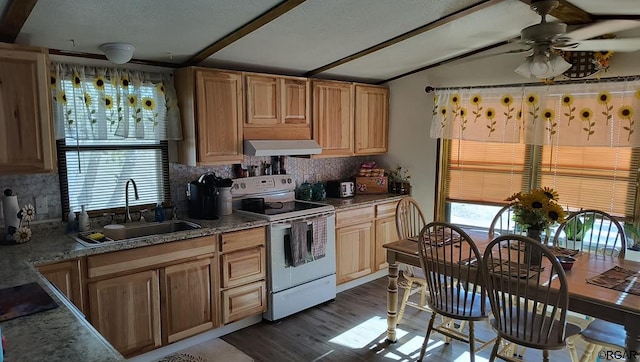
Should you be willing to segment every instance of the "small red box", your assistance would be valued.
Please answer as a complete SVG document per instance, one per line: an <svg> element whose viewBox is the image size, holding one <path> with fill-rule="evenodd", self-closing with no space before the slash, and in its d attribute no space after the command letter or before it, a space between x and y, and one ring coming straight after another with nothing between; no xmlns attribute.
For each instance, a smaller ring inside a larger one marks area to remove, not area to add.
<svg viewBox="0 0 640 362"><path fill-rule="evenodd" d="M356 177L356 194L383 194L388 192L388 177L384 176L379 177Z"/></svg>

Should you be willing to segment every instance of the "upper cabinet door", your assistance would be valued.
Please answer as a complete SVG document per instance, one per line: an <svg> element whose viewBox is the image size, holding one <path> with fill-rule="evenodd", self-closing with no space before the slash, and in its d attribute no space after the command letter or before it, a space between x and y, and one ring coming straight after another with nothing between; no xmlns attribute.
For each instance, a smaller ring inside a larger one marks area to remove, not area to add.
<svg viewBox="0 0 640 362"><path fill-rule="evenodd" d="M348 156L353 155L354 130L353 121L353 87L351 83L334 81L313 81L313 102L314 138L322 147L322 151L321 155L314 155L314 157L325 157Z"/></svg>
<svg viewBox="0 0 640 362"><path fill-rule="evenodd" d="M198 137L201 163L212 163L218 161L242 161L242 130L240 126L243 118L242 89L243 91L241 75L237 73L203 71L196 71L196 83L199 126Z"/></svg>
<svg viewBox="0 0 640 362"><path fill-rule="evenodd" d="M37 173L56 171L56 163L51 111L49 84L48 56L46 50L40 49L20 50L19 46L3 45L0 49L0 174Z"/></svg>
<svg viewBox="0 0 640 362"><path fill-rule="evenodd" d="M244 139L311 139L310 102L310 81L306 78L282 76L276 76L264 74L245 73L246 101L247 115L244 124Z"/></svg>
<svg viewBox="0 0 640 362"><path fill-rule="evenodd" d="M307 127L310 127L311 123L311 110L310 83L308 79L284 78L281 81L283 94L281 98L282 118L282 122L286 125L295 125Z"/></svg>
<svg viewBox="0 0 640 362"><path fill-rule="evenodd" d="M238 72L193 67L177 69L175 82L178 95L183 126L183 139L179 143L179 161L190 166L238 163L243 161L242 137L244 113L242 73Z"/></svg>
<svg viewBox="0 0 640 362"><path fill-rule="evenodd" d="M254 125L258 126L263 125L274 126L280 123L280 80L274 76L268 76L246 75L247 113L245 122L247 126Z"/></svg>
<svg viewBox="0 0 640 362"><path fill-rule="evenodd" d="M385 154L388 150L388 146L389 110L388 106L389 100L389 91L386 87L356 84L355 89L355 155Z"/></svg>

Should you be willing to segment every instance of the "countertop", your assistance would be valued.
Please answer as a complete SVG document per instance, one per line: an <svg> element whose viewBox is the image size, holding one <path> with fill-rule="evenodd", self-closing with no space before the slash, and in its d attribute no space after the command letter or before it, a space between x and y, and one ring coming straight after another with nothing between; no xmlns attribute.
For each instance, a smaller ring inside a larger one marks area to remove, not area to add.
<svg viewBox="0 0 640 362"><path fill-rule="evenodd" d="M96 254L157 244L267 225L266 220L235 212L227 216L222 216L217 220L192 220L188 218L180 218L202 225L200 229L186 231L100 246L85 247L65 233L65 225L59 222L35 228L31 240L23 244L13 245L0 245L0 289L33 282L38 282L58 304L58 308L6 321L0 323L7 345L4 357L5 362L24 361L119 361L124 359L88 322L81 313L48 282L36 269L38 265ZM351 198L341 199L328 199L322 202L332 205L338 210L364 206L381 202L398 200L406 195L383 194L379 195L357 195Z"/></svg>

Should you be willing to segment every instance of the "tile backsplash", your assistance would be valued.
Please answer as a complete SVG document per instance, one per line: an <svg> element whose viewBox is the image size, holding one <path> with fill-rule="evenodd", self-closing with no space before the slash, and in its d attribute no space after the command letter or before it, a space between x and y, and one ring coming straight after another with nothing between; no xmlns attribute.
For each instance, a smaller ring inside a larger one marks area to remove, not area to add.
<svg viewBox="0 0 640 362"><path fill-rule="evenodd" d="M59 174L35 174L31 175L18 175L0 176L0 192L8 188L12 189L14 194L18 196L19 207L29 204L35 205L36 197L46 197L48 206L48 214L36 213L36 220L53 220L62 218ZM315 159L292 157L285 157L285 168L288 174L292 175L298 185L305 181L311 182L345 178L355 175L360 164L372 158L361 156L357 157ZM185 198L178 194L185 191L186 185L204 173L212 172L223 178L233 178L232 165L205 167L191 167L176 163L170 163L170 184L172 201L181 204L177 201ZM259 165L263 162L271 163L271 157L245 156L243 166ZM0 211L0 224L4 225L3 215Z"/></svg>

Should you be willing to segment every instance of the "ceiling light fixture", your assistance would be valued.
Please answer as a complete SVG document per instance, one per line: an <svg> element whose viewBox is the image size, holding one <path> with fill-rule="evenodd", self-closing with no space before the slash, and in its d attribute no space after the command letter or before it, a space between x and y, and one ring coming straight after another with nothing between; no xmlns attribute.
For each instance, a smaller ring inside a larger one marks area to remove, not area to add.
<svg viewBox="0 0 640 362"><path fill-rule="evenodd" d="M110 62L117 64L124 64L131 60L135 49L133 45L127 43L117 42L113 42L111 43L106 43L99 46L99 48L105 55Z"/></svg>
<svg viewBox="0 0 640 362"><path fill-rule="evenodd" d="M563 59L563 57L551 51L551 46L548 44L539 44L534 47L534 53L526 58L525 62L515 69L515 72L524 77L527 78L535 77L541 79L545 79L552 78L561 74L571 68L572 64Z"/></svg>

